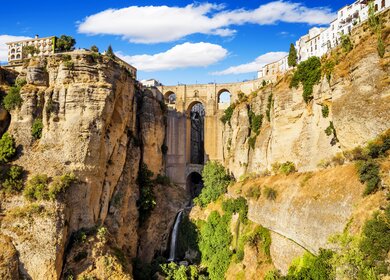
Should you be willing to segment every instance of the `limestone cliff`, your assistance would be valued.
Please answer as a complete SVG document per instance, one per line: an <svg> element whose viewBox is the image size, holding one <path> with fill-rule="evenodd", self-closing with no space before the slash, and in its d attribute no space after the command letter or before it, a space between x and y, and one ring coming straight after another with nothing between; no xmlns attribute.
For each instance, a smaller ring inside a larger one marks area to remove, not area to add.
<svg viewBox="0 0 390 280"><path fill-rule="evenodd" d="M159 101L161 97L145 94L139 89L137 83L126 69L113 59L83 51L77 51L67 54L29 60L17 78L28 82L19 90L23 101L21 108L11 111L11 121L8 131L13 136L18 147L18 157L12 163L23 167L28 173L28 178L38 174L45 174L52 177L72 172L76 175L77 181L65 194L55 201L39 201L32 204L20 196L4 196L0 204L0 209L4 217L0 219L0 232L10 238L18 254L19 269L23 276L34 279L58 279L64 274L63 267L75 274L83 273L82 267L88 270L88 265L81 266L77 263L78 270L71 271L74 267L70 262L75 255L72 239L82 233L91 233L90 242L95 242L93 236L97 234L93 229L102 225L109 231L110 241L103 251L99 245L84 251L89 255L83 260L93 266L98 265L99 258L91 259L92 255L104 257L107 252L120 251L124 258L115 255L114 260L125 262L126 268L121 273L132 279L130 261L137 256L138 240L138 217L137 202L139 195L136 180L141 159L147 160L156 175L163 170L163 157L161 150L165 136L164 113ZM41 119L43 124L42 137L36 140L31 133L32 125L37 119ZM102 275L97 272L90 272L95 275Z"/></svg>
<svg viewBox="0 0 390 280"><path fill-rule="evenodd" d="M314 86L313 99L309 104L305 103L302 97L302 87L297 89L289 87L291 73L286 74L275 84L269 85L249 96L249 101L242 101L235 109L231 118L230 123L226 123L223 135L224 141L224 161L227 168L238 178L245 173L258 172L271 169L273 163L290 161L294 163L300 171L316 170L321 161L327 160L339 152L345 151L364 144L375 136L389 128L390 118L390 85L389 81L390 65L390 59L388 47L384 58L380 58L376 50L377 40L366 24L354 30L351 37L355 49L345 55L341 48L334 51L333 55L339 60L333 71L329 83L326 77L322 78L319 84ZM263 114L263 123L259 134L251 147L250 113L258 115ZM390 45L390 30L389 11L383 17L383 36L386 46ZM333 135L327 136L326 131L332 121L338 139L332 141ZM326 105L329 109L329 116L323 117L322 108ZM267 117L267 109L270 109L269 121Z"/></svg>

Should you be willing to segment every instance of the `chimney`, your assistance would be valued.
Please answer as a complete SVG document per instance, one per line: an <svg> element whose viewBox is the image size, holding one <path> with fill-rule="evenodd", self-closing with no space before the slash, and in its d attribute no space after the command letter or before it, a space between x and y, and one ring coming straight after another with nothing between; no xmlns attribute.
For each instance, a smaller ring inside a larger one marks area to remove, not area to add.
<svg viewBox="0 0 390 280"><path fill-rule="evenodd" d="M39 35L37 33L35 36L35 39L38 39L39 37Z"/></svg>

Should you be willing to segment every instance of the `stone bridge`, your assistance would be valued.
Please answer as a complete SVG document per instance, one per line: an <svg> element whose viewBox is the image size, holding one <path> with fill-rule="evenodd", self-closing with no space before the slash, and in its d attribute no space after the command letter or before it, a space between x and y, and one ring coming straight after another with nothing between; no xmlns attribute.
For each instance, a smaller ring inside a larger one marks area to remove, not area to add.
<svg viewBox="0 0 390 280"><path fill-rule="evenodd" d="M240 92L248 94L260 88L263 80L252 80L247 82L220 84L200 84L192 85L160 86L156 89L162 94L169 109L167 123L167 141L168 151L166 157L166 172L173 182L185 188L191 193L191 176L195 174L200 174L203 168L204 163L208 160L212 160L223 161L223 124L220 120L224 110L233 102L237 100ZM193 111L196 106L198 111L200 103L204 109L204 116L202 124L203 132L194 131L198 120L197 117L199 114ZM194 151L202 151L203 154L197 162L194 162ZM194 147L200 143L204 148ZM224 94L224 100L220 97Z"/></svg>

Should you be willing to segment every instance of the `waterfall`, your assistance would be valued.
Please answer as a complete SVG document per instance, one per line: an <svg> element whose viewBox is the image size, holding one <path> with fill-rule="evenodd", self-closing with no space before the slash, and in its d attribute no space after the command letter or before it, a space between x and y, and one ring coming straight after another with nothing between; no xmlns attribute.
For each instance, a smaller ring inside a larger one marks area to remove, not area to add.
<svg viewBox="0 0 390 280"><path fill-rule="evenodd" d="M177 215L175 221L174 226L172 230L171 236L170 247L169 257L168 261L174 261L176 257L176 252L177 238L179 230L180 224L184 210L181 210Z"/></svg>

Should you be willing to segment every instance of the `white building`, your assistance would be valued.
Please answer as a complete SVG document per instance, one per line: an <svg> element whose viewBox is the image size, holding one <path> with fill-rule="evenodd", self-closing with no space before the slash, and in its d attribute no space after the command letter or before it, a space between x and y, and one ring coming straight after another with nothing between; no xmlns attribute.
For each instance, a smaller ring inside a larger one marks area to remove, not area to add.
<svg viewBox="0 0 390 280"><path fill-rule="evenodd" d="M266 81L276 81L278 75L280 75L284 73L290 68L288 65L288 56L286 56L281 59L275 62L270 63L262 67L258 72L258 79L262 79Z"/></svg>
<svg viewBox="0 0 390 280"><path fill-rule="evenodd" d="M10 64L19 63L25 58L31 57L31 54L28 54L22 50L27 46L34 46L37 52L36 55L40 56L54 54L55 44L55 36L48 37L44 38L39 38L37 34L34 39L30 39L6 43L8 46L8 63Z"/></svg>
<svg viewBox="0 0 390 280"><path fill-rule="evenodd" d="M155 87L163 85L157 80L153 79L149 79L147 80L141 80L140 83L145 87Z"/></svg>

